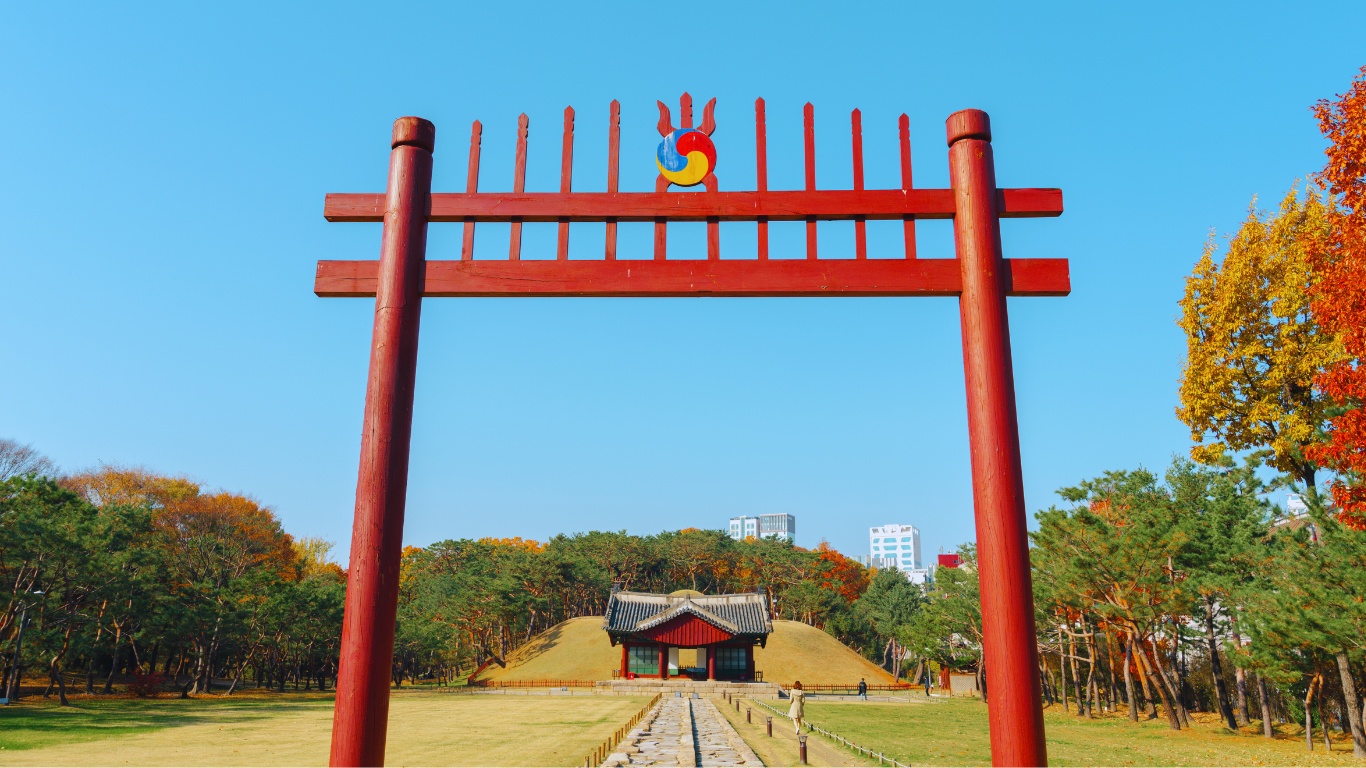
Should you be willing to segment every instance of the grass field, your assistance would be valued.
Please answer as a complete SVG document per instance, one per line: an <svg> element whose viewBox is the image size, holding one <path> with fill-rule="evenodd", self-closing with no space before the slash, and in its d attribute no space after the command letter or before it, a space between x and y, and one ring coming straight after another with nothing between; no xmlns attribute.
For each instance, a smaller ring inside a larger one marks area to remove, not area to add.
<svg viewBox="0 0 1366 768"><path fill-rule="evenodd" d="M327 761L332 702L328 695L302 695L183 699L81 699L66 709L49 702L33 701L0 710L0 765L95 766L99 765L186 766L324 765ZM389 765L576 766L589 751L647 701L644 697L480 695L403 691L393 696L388 744ZM1358 765L1345 739L1337 738L1331 755L1318 742L1314 753L1306 752L1301 729L1282 726L1280 738L1266 741L1254 727L1235 735L1203 715L1199 726L1174 733L1161 720L1133 724L1122 718L1081 719L1053 709L1046 714L1050 764L1064 766ZM914 703L809 701L806 711L810 720L855 742L916 765L985 765L990 758L985 705L974 699L921 701ZM753 725L718 700L720 709L767 764L794 764L796 747L788 721L775 718L775 737L763 736L763 711L756 706ZM810 744L812 766L873 765L813 735Z"/></svg>
<svg viewBox="0 0 1366 768"><path fill-rule="evenodd" d="M328 757L332 709L330 695L142 700L116 699L79 700L66 709L44 701L0 708L0 765L93 766L99 765L186 766L223 766L326 765ZM649 700L644 697L577 696L569 697L478 695L402 692L392 698L387 753L388 765L514 766L581 766L583 756Z"/></svg>
<svg viewBox="0 0 1366 768"><path fill-rule="evenodd" d="M1261 736L1259 725L1236 734L1218 725L1217 718L1196 714L1201 724L1179 732L1171 731L1164 720L1133 723L1120 716L1089 720L1064 714L1056 706L1045 713L1049 763L1058 766L1096 766L1361 765L1352 757L1350 742L1335 733L1334 752L1326 753L1320 739L1312 753L1306 751L1302 728L1278 725L1280 737L1270 741ZM920 765L985 765L990 761L986 706L977 699L954 699L919 705L867 702L809 702L806 709L809 720L856 743L883 752L905 763Z"/></svg>
<svg viewBox="0 0 1366 768"><path fill-rule="evenodd" d="M529 680L538 679L599 680L610 679L612 671L620 667L621 649L610 644L599 617L586 617L566 621L548 630L508 656L506 669L491 665L480 678L487 680ZM766 681L788 684L800 678L804 683L853 684L862 677L879 684L892 682L891 676L823 631L799 622L774 621L774 631L768 638L766 648L755 648L756 669L762 671Z"/></svg>

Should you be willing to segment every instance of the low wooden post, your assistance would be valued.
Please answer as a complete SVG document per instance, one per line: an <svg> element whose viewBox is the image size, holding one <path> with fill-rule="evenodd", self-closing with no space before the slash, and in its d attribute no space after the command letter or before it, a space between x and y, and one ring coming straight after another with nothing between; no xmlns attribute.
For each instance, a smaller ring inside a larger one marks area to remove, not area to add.
<svg viewBox="0 0 1366 768"><path fill-rule="evenodd" d="M752 724L751 714L752 716L752 708L746 706L746 720L747 724Z"/></svg>
<svg viewBox="0 0 1366 768"><path fill-rule="evenodd" d="M410 443L431 186L435 128L431 122L412 116L397 119L393 128L368 381L366 393L356 499L336 691L330 759L331 766L380 766L384 763Z"/></svg>
<svg viewBox="0 0 1366 768"><path fill-rule="evenodd" d="M768 737L772 737L772 716L766 716L766 734Z"/></svg>
<svg viewBox="0 0 1366 768"><path fill-rule="evenodd" d="M807 752L807 737L804 733L798 736L799 740L799 760L802 765L808 765Z"/></svg>
<svg viewBox="0 0 1366 768"><path fill-rule="evenodd" d="M960 309L979 572L982 585L981 604L984 660L990 696L988 706L992 760L996 766L1045 766L1047 762L1041 699L1026 515L1006 300L1006 266L1002 256L999 215L989 119L985 112L970 109L954 113L946 120L950 177L956 208L954 223L956 251L962 282Z"/></svg>

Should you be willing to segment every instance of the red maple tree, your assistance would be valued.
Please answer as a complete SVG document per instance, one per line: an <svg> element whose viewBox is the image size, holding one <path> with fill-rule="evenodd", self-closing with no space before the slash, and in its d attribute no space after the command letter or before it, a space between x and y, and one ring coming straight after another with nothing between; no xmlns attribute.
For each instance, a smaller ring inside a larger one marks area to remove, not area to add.
<svg viewBox="0 0 1366 768"><path fill-rule="evenodd" d="M1354 528L1366 529L1366 364L1366 244L1366 65L1358 73L1347 92L1332 100L1322 99L1312 110L1329 142L1325 167L1314 176L1333 202L1328 239L1316 252L1312 310L1319 325L1341 339L1347 357L1316 376L1316 386L1347 410L1329 420L1325 441L1308 449L1309 458L1340 473L1331 490L1343 522Z"/></svg>

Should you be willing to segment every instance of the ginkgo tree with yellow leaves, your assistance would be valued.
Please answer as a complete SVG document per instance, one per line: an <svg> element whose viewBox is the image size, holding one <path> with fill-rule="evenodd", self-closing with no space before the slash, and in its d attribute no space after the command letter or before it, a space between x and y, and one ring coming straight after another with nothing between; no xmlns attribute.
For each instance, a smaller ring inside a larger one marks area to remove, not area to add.
<svg viewBox="0 0 1366 768"><path fill-rule="evenodd" d="M1327 208L1317 190L1311 187L1302 193L1292 188L1275 213L1260 213L1254 206L1218 261L1216 243L1211 237L1186 284L1179 323L1187 337L1187 356L1180 382L1178 416L1190 429L1195 443L1191 456L1200 463L1217 464L1227 452L1267 450L1270 464L1313 492L1318 466L1305 456L1305 448L1318 440L1333 403L1314 388L1314 376L1341 357L1341 348L1334 336L1320 329L1310 314L1311 258L1327 230Z"/></svg>

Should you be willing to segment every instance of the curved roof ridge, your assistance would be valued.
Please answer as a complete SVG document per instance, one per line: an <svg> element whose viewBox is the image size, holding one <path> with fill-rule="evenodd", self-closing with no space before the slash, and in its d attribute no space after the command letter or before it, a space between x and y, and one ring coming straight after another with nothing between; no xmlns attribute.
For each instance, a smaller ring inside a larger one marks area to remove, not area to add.
<svg viewBox="0 0 1366 768"><path fill-rule="evenodd" d="M695 604L691 598L685 598L683 601L667 610L644 619L637 623L635 627L637 631L646 630L666 622L684 613L690 613L732 634L740 634L740 630L734 624Z"/></svg>

